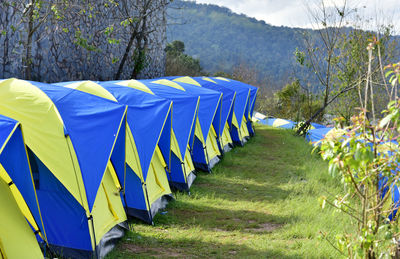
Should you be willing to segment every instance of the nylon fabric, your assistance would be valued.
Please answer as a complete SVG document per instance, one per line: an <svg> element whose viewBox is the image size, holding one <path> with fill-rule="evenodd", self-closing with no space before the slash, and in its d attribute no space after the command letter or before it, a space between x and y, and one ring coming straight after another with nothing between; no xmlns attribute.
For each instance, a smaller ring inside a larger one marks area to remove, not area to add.
<svg viewBox="0 0 400 259"><path fill-rule="evenodd" d="M113 227L119 223L127 220L125 212L120 198L119 189L115 185L113 177L116 173L110 161L107 166L106 172L104 173L104 177L101 182L101 186L95 201L92 212L93 217L96 240L96 245L98 245L102 237Z"/></svg>
<svg viewBox="0 0 400 259"><path fill-rule="evenodd" d="M125 120L126 108L112 101L80 91L63 87L13 79L4 81L0 85L0 92L4 92L6 96L0 94L0 98L15 97L12 101L1 102L0 109L18 117L24 130L25 142L29 148L29 156L32 166L32 172L48 241L50 246L62 251L68 252L79 251L84 254L91 254L95 248L96 242L102 238L106 222L101 220L104 215L98 216L96 229L100 232L93 233L90 215L95 202L111 206L115 212L112 216L118 215L118 203L123 210L121 216L125 215L119 195L105 195L104 190L110 188L119 191L118 181L112 177L108 180L104 176L115 146L122 146L125 129L121 126ZM122 156L121 152L116 148L116 156ZM119 137L123 138L117 144ZM116 165L120 170L120 164Z"/></svg>
<svg viewBox="0 0 400 259"><path fill-rule="evenodd" d="M15 200L18 207L22 214L26 219L34 230L37 231L39 230L38 226L24 198L19 190L14 183L9 188ZM0 179L4 181L6 183L11 183L12 181L8 174L0 162ZM37 208L36 205L35 203L35 207Z"/></svg>
<svg viewBox="0 0 400 259"><path fill-rule="evenodd" d="M232 139L229 132L229 127L228 122L226 122L222 136L221 140L223 148L225 146L233 143L232 140Z"/></svg>
<svg viewBox="0 0 400 259"><path fill-rule="evenodd" d="M137 150L134 138L129 127L129 125L127 125L127 129L126 134L127 134L126 141L126 160L127 164L131 167L132 170L137 176L142 181L144 181L142 173L139 156L137 152ZM123 180L126 177L123 175L119 175L119 179ZM126 182L126 179L125 181L122 182Z"/></svg>
<svg viewBox="0 0 400 259"><path fill-rule="evenodd" d="M218 91L212 90L205 87L199 87L200 84L193 79L189 77L184 78L177 78L173 79L172 83L173 82L178 82L179 85L185 89L187 93L196 96L200 96L200 102L198 110L198 116L201 128L203 133L203 137L207 138L210 128L214 121L217 126L221 123L221 114L216 112L222 112L218 108L221 104L222 97L222 93ZM190 83L179 82L189 80ZM207 139L203 139L205 143Z"/></svg>
<svg viewBox="0 0 400 259"><path fill-rule="evenodd" d="M84 251L93 251L94 247L92 243L93 240L89 226L89 222L87 218L87 213L66 188L33 153L29 151L29 156L32 167L33 174L36 175L36 189L44 224L46 228L46 234L48 241L51 246L57 246L65 248L72 248Z"/></svg>
<svg viewBox="0 0 400 259"><path fill-rule="evenodd" d="M248 115L244 112L246 112L246 108L248 108L248 102L250 95L250 89L243 87L239 87L229 80L224 78L210 78L218 84L225 87L235 91L236 94L234 106L233 107L236 118L241 118ZM242 120L241 120L239 121L238 122L238 128L240 128Z"/></svg>
<svg viewBox="0 0 400 259"><path fill-rule="evenodd" d="M124 154L122 142L118 138L111 158L119 180L123 183L125 196L122 197L126 203L128 213L134 211L148 209L148 204L153 202L146 196L152 196L154 201L165 195L169 195L171 192L168 184L161 186L162 191L156 188L151 188L148 186L158 186L160 182L167 182L167 178L164 167L167 166L163 158L158 157L163 155L157 145L161 139L165 149L167 145L169 149L164 152L169 156L170 149L171 127L171 115L172 101L155 96L139 89L125 86L111 82L101 82L97 83L93 83L89 86L96 89L101 88L111 94L120 104L127 105L127 128L126 132L127 136L125 141L126 151ZM127 164L130 170L118 170L117 162L125 162L125 155ZM139 199L140 205L130 199L137 197L132 192L145 192L141 195L143 199ZM162 166L155 169L154 164L158 164L160 159L163 161ZM136 178L128 175L133 172L139 179L140 185ZM141 186L147 184L147 192ZM92 89L85 89L90 93ZM120 130L124 131L123 126Z"/></svg>
<svg viewBox="0 0 400 259"><path fill-rule="evenodd" d="M108 161L111 156L117 136L125 115L126 109L125 107L114 102L103 98L72 89L52 86L35 82L33 84L44 92L52 99L62 117L77 156L81 170L87 197L89 208L91 210L100 186L101 180L106 169Z"/></svg>
<svg viewBox="0 0 400 259"><path fill-rule="evenodd" d="M186 76L182 77L179 77L174 79L173 81L189 84L195 85L201 87L201 84L197 82L197 81L190 77Z"/></svg>
<svg viewBox="0 0 400 259"><path fill-rule="evenodd" d="M184 88L180 85L176 83L166 79L158 79L160 80L156 80L152 81L152 83L162 85L171 87L179 90L186 91L185 88Z"/></svg>
<svg viewBox="0 0 400 259"><path fill-rule="evenodd" d="M147 86L154 94L160 97L173 101L172 118L172 122L173 128L176 138L178 142L179 148L182 151L186 150L186 146L189 142L190 134L195 122L197 108L199 104L199 98L189 95L183 91L175 88L169 87L165 87L165 85L156 84L151 82L151 80L142 80L141 82ZM119 82L120 85L124 85L128 86L135 83L135 81L128 81ZM185 153L181 153L181 159L184 160Z"/></svg>
<svg viewBox="0 0 400 259"><path fill-rule="evenodd" d="M213 127L211 127L211 129L209 132L209 136L208 136L206 145L207 151L208 156L210 161L216 157L221 155L220 150L218 146L217 140L217 136L215 131Z"/></svg>
<svg viewBox="0 0 400 259"><path fill-rule="evenodd" d="M130 87L134 89L138 90L154 95L154 93L144 84L139 81L131 79L129 84L125 84L124 81L116 82L117 85L126 86Z"/></svg>
<svg viewBox="0 0 400 259"><path fill-rule="evenodd" d="M243 115L242 119L241 128L240 127L241 137L244 138L248 137L250 136L246 122L246 119Z"/></svg>
<svg viewBox="0 0 400 259"><path fill-rule="evenodd" d="M171 101L124 86L117 85L110 82L104 82L100 85L115 96L119 103L124 104L128 106L128 114L127 121L134 140L141 163L143 178L146 179L150 164L152 158L163 131L167 122L171 107Z"/></svg>
<svg viewBox="0 0 400 259"><path fill-rule="evenodd" d="M0 177L7 183L14 183L9 187L14 196L21 211L35 231L42 230L44 231L40 233L42 239L45 239L44 233L45 234L38 205L31 172L20 126L20 124L14 120L0 115Z"/></svg>
<svg viewBox="0 0 400 259"><path fill-rule="evenodd" d="M161 151L159 151L153 156L155 156L152 161L151 168L149 171L148 177L150 181L147 185L149 200L150 204L152 204L164 195L170 194L171 192L170 190L168 181L166 177L158 177L158 176L157 172L161 171L165 172L164 167L165 162L163 160L162 156L156 154Z"/></svg>
<svg viewBox="0 0 400 259"><path fill-rule="evenodd" d="M0 243L1 257L11 259L28 258L32 258L36 259L43 258L43 255L32 231L21 212L11 192L8 187L7 183L0 179L0 206L3 210L0 214Z"/></svg>
<svg viewBox="0 0 400 259"><path fill-rule="evenodd" d="M82 91L90 94L117 102L116 98L110 93L105 89L101 87L96 83L92 81L74 81L72 82L65 82L55 83L52 85L56 85L65 87Z"/></svg>
<svg viewBox="0 0 400 259"><path fill-rule="evenodd" d="M74 167L69 153L63 151L68 150L68 144L64 136L64 125L60 115L56 107L49 97L43 92L26 81L15 79L10 79L0 82L0 113L16 120L23 124L25 142L34 153L38 156L40 160L45 161L46 165L71 193L75 198L84 207L88 206L81 199L79 187L76 182L75 177L71 177L70 172L75 172Z"/></svg>

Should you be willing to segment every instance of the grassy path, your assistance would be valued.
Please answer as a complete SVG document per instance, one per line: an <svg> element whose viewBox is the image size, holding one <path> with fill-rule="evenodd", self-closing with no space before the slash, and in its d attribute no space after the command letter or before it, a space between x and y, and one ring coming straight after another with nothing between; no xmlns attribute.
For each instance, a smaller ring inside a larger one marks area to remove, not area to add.
<svg viewBox="0 0 400 259"><path fill-rule="evenodd" d="M318 203L318 198L327 193L336 193L340 186L327 174L327 165L316 155L310 154L311 148L302 138L294 137L292 132L264 127L259 127L255 137L243 148L237 148L226 154L222 162L216 166L212 174L199 173L189 196L178 192L175 201L170 203L165 212L156 216L154 227L135 222L130 223L134 231L130 231L107 258L281 258L338 258L339 254L324 241L319 240L318 234L321 229L334 235L336 231L342 230L344 224L339 216L330 209L321 210Z"/></svg>

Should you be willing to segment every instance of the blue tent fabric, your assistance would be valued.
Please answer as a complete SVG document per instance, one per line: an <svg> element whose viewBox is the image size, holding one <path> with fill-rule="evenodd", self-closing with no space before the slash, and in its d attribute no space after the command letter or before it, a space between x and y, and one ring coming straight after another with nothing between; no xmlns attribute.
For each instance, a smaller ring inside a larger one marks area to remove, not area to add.
<svg viewBox="0 0 400 259"><path fill-rule="evenodd" d="M326 126L321 124L315 123L311 123L311 127L312 126L316 129L322 128L326 128Z"/></svg>
<svg viewBox="0 0 400 259"><path fill-rule="evenodd" d="M95 82L111 94L119 104L127 106L127 113L126 122L122 124L120 131L125 132L126 124L128 125L135 143L144 181L146 182L151 163L157 145L159 146L168 168L170 160L172 105L172 101L132 88L123 86L108 82ZM111 159L119 179L121 183L124 183L124 189L121 198L127 211L128 215L136 217L148 223L152 223L152 215L149 213L146 205L152 206L144 195L142 181L133 170L128 164L125 165L125 138L121 138L123 134L119 134ZM62 83L57 83L57 85L67 86L77 82L64 82Z"/></svg>
<svg viewBox="0 0 400 259"><path fill-rule="evenodd" d="M294 121L288 120L285 119L286 122L287 120L287 124L277 126L277 127L287 129L292 129L294 128L296 123ZM266 125L270 126L274 126L274 122L278 119L276 118L268 118L266 121Z"/></svg>
<svg viewBox="0 0 400 259"><path fill-rule="evenodd" d="M3 150L0 154L0 162L20 192L40 229L43 231L43 226L41 220L35 192L27 157L27 153L23 139L22 132L18 122L10 118L0 115L0 149L4 146Z"/></svg>
<svg viewBox="0 0 400 259"><path fill-rule="evenodd" d="M185 156L188 144L192 148L195 125L195 121L197 114L199 101L200 97L189 94L184 91L163 85L152 83L153 80L141 80L140 82L149 88L157 97L168 100L173 102L172 117L168 119L168 123L172 123L172 128L175 134L176 138L181 154L175 154L181 157L176 157L171 151L170 158L171 162L170 169L171 174L168 174L168 179L170 182L170 186L174 187L181 190L188 190L189 186L185 178L182 166L182 162L185 161ZM160 141L161 145L166 145L165 143L166 134L162 134ZM100 84L115 84L122 81L109 81L107 82L103 82Z"/></svg>
<svg viewBox="0 0 400 259"><path fill-rule="evenodd" d="M216 82L220 85L233 90L236 92L236 95L234 107L234 112L238 121L238 125L240 129L241 126L242 120L242 117L247 114L245 114L246 110L247 107L248 109L249 93L249 89L244 87L237 86L234 82L230 82L216 78L212 78L212 80Z"/></svg>
<svg viewBox="0 0 400 259"><path fill-rule="evenodd" d="M223 98L226 98L228 102L231 96L231 103L234 96L234 91L226 89L226 93L227 97L225 97L225 93L220 90L224 87L218 87L218 85L214 83L204 80L200 78L192 78L196 81L202 86L200 87L185 83L174 81L185 89L187 93L192 94L196 96L200 96L199 113L198 114L203 134L207 137L211 124L213 125L218 137L222 134L224 123L226 120L229 111L225 111L225 115L222 115L222 111L227 110L225 106L222 110L223 103ZM180 77L178 76L165 77L165 79L173 80ZM213 110L216 110L215 114L213 114ZM212 87L211 85L215 85L217 87ZM212 122L210 124L210 118Z"/></svg>
<svg viewBox="0 0 400 259"><path fill-rule="evenodd" d="M144 84L156 95L162 98L173 101L172 123L179 147L183 156L181 158L183 161L185 152L187 145L191 142L190 137L191 131L194 126L196 113L198 108L198 102L199 98L192 95L186 93L180 90L150 82L154 80L140 80ZM108 83L113 83L118 81L111 81Z"/></svg>
<svg viewBox="0 0 400 259"><path fill-rule="evenodd" d="M259 119L256 123L263 125L267 125L267 120L263 119Z"/></svg>
<svg viewBox="0 0 400 259"><path fill-rule="evenodd" d="M90 211L92 208L108 162L111 157L115 142L119 139L120 143L115 143L117 147L125 142L124 130L118 132L125 117L126 108L114 102L76 90L35 82L29 82L39 89L52 100L60 115L64 124L64 132L70 139L76 154L85 187ZM28 154L37 195L43 217L43 223L49 245L54 250L72 257L89 257L93 255L93 251L86 212L82 206L34 153L28 147ZM119 164L116 168L122 167ZM117 155L121 155L119 150Z"/></svg>
<svg viewBox="0 0 400 259"><path fill-rule="evenodd" d="M237 88L241 88L250 90L250 94L249 94L245 112L246 119L248 124L247 125L250 134L254 136L254 130L252 127L252 123L250 119L252 116L254 112L254 108L255 106L258 89L257 87L238 81L237 80L229 79L230 82L232 87ZM214 81L217 78L213 78Z"/></svg>
<svg viewBox="0 0 400 259"><path fill-rule="evenodd" d="M131 88L117 85L109 82L100 82L100 85L110 92L118 101L121 104L128 105L127 121L133 135L138 152L144 177L147 178L147 174L154 151L162 133L163 128L166 123L166 117L170 111L171 101ZM166 146L170 145L168 135L163 138L164 147L163 153L167 162L169 161L169 152L166 151ZM168 126L164 128L168 130Z"/></svg>
<svg viewBox="0 0 400 259"><path fill-rule="evenodd" d="M229 126L231 126L232 121L228 121L230 111L234 108L233 107L235 99L235 91L227 87L205 80L201 77L194 77L193 79L197 81L202 87L221 92L223 94L222 98L221 115L221 122L219 127L214 126L216 131L219 132L219 136L222 135L224 128L226 122L228 122Z"/></svg>
<svg viewBox="0 0 400 259"><path fill-rule="evenodd" d="M221 92L180 82L174 82L180 85L184 89L186 93L196 97L200 97L199 107L197 115L199 120L200 126L204 139L204 143L202 143L202 140L194 139L192 157L196 168L206 171L210 171L210 168L208 162L211 159L205 151L205 147L207 138L212 125L214 124L221 125L221 114L217 111L221 112L221 106L222 94ZM219 137L219 133L216 129L217 137Z"/></svg>
<svg viewBox="0 0 400 259"><path fill-rule="evenodd" d="M246 114L250 117L251 117L254 111L254 108L256 100L258 89L257 87L244 83L243 82L231 79L227 79L231 82L231 86L235 88L242 88L249 89L250 91L249 100L247 106L248 104L247 111L248 113ZM217 80L219 78L215 78L214 76L213 80Z"/></svg>
<svg viewBox="0 0 400 259"><path fill-rule="evenodd" d="M250 94L249 111L249 116L251 117L254 111L258 89L258 88L249 84L244 83L239 81L230 79L231 81L235 82L238 86L245 87L249 89L250 89Z"/></svg>
<svg viewBox="0 0 400 259"><path fill-rule="evenodd" d="M249 99L247 110L247 118L251 118L253 115L257 97L258 88L254 86L238 81L237 80L229 79L229 80L233 82L239 87L247 88L250 90L250 94ZM248 130L253 131L253 130L250 126Z"/></svg>
<svg viewBox="0 0 400 259"><path fill-rule="evenodd" d="M18 122L10 118L0 115L0 148L3 147L3 146L12 133L15 127L17 127Z"/></svg>
<svg viewBox="0 0 400 259"><path fill-rule="evenodd" d="M306 140L309 142L314 143L323 139L328 132L334 128L328 127L324 127L326 128L318 128L309 130L306 135Z"/></svg>
<svg viewBox="0 0 400 259"><path fill-rule="evenodd" d="M92 209L97 193L101 181L113 149L115 138L118 134L125 112L125 107L114 102L76 90L62 87L58 87L36 82L30 82L43 91L53 102L56 106L63 120L66 130L66 135L69 135L73 144L80 165L89 205L90 210Z"/></svg>
<svg viewBox="0 0 400 259"><path fill-rule="evenodd" d="M200 101L198 111L198 116L200 124L204 137L207 137L209 131L214 119L218 121L217 123L220 124L220 116L216 114L218 106L219 106L222 95L220 92L212 90L205 88L197 87L186 83L176 82L178 84L183 87L186 91L186 93L191 95L200 97ZM217 133L219 136L218 132Z"/></svg>

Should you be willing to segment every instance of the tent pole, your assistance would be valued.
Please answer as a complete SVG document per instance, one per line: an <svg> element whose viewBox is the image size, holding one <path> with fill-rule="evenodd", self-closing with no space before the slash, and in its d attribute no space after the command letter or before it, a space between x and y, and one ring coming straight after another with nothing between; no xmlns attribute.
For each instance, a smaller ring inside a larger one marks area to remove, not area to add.
<svg viewBox="0 0 400 259"><path fill-rule="evenodd" d="M186 184L187 182L188 189L188 193L190 193L189 190L189 184L187 178L186 172L185 161L184 163L182 160L181 165L183 168L184 176Z"/></svg>
<svg viewBox="0 0 400 259"><path fill-rule="evenodd" d="M205 151L206 158L207 168L208 168L210 173L212 173L212 170L209 165L209 161L210 161L207 149L207 148L206 144L203 148Z"/></svg>
<svg viewBox="0 0 400 259"><path fill-rule="evenodd" d="M154 225L153 216L152 217L151 206L149 200L148 192L147 190L147 186L145 182L141 183L144 185L146 194L146 200L148 205L150 218L151 218L151 224Z"/></svg>
<svg viewBox="0 0 400 259"><path fill-rule="evenodd" d="M95 258L98 258L98 254L96 242L95 230L94 225L93 217L90 213L89 216L87 219L91 222L91 226L93 234L94 244L94 250Z"/></svg>

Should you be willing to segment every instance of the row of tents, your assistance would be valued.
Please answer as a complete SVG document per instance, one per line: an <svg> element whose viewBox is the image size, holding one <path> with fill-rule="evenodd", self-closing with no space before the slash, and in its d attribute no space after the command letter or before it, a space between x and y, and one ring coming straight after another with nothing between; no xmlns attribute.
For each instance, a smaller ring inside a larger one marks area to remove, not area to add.
<svg viewBox="0 0 400 259"><path fill-rule="evenodd" d="M341 136L345 136L346 132L344 129L332 127L328 127L320 124L312 123L310 128L305 135L305 140L309 143L314 146L319 145L322 140L326 138L335 138ZM391 193L391 200L389 199L386 203L388 207L391 207L391 211L388 217L391 220L398 218L397 212L400 207L400 191L399 184L393 184L390 189L389 186L386 186L387 179L384 178L378 182L382 191L381 196L382 200L389 190ZM298 123L290 120L268 117L260 113L255 112L252 119L255 122L262 125L266 125L279 128L288 129L295 129ZM394 145L398 145L397 141L392 141L381 144L381 149L384 150L387 148L385 146L389 147L394 144Z"/></svg>
<svg viewBox="0 0 400 259"><path fill-rule="evenodd" d="M127 217L134 217L151 224L158 211L166 206L174 190L189 192L198 170L209 172L225 153L235 146L242 146L255 133L251 118L256 100L257 88L234 80L216 77L170 77L156 79L100 82L88 81L67 82L50 84L14 79L0 80L0 207L0 258L43 258L43 252L69 258L101 258L112 249L115 238L122 236Z"/></svg>
<svg viewBox="0 0 400 259"><path fill-rule="evenodd" d="M272 117L268 117L265 115L258 112L255 112L252 117L252 121L262 125L266 125L278 128L289 129L295 129L301 122L300 123L287 119L276 118ZM318 123L311 123L309 129L311 129L309 130L326 128L327 127L323 125Z"/></svg>

